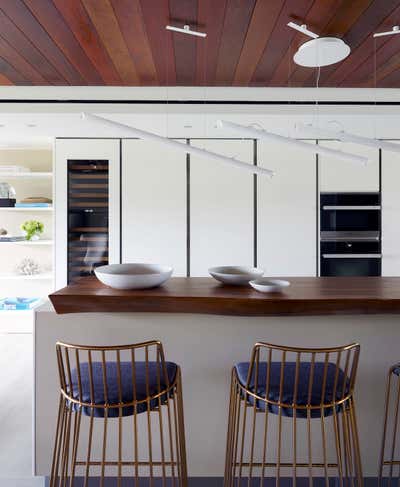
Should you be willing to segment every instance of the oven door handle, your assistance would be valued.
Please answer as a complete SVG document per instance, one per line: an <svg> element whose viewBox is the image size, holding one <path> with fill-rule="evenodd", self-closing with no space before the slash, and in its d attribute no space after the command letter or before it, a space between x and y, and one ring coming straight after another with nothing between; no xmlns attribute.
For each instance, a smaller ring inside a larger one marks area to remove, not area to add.
<svg viewBox="0 0 400 487"><path fill-rule="evenodd" d="M357 205L359 206L353 205L354 206L336 205L325 205L321 208L326 211L332 210L336 211L337 210L360 210L364 211L369 210L381 210L381 206L379 205L371 205L367 206L367 205L363 206Z"/></svg>
<svg viewBox="0 0 400 487"><path fill-rule="evenodd" d="M378 259L382 258L382 254L373 253L369 254L353 254L347 253L339 254L335 254L331 253L333 254L322 254L322 257L326 259L339 259L346 258L351 259L349 258L358 259L362 259L367 258Z"/></svg>

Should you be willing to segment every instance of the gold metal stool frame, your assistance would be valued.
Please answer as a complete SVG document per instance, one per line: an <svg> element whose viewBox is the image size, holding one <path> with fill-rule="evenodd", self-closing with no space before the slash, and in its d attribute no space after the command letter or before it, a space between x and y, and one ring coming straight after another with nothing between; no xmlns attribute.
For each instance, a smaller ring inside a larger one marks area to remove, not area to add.
<svg viewBox="0 0 400 487"><path fill-rule="evenodd" d="M227 441L224 487L263 486L271 477L275 479L275 485L279 486L281 479L291 477L293 487L299 478L308 479L308 485L312 487L317 471L327 487L331 478L339 479L339 487L363 485L362 469L353 394L359 357L360 346L356 343L341 347L329 348L300 348L279 346L266 343L256 343L252 351L246 385L240 383L236 366L232 371L232 376ZM308 399L301 404L297 402L300 365L303 361L310 363L307 390ZM319 363L323 371L320 405L312 404L311 395L313 390L315 365ZM274 361L280 363L279 396L276 401L270 398L271 365ZM293 402L285 402L284 391L284 368L290 363L294 374L293 392L289 395ZM257 395L261 357L266 365L265 394ZM332 398L326 402L326 386L328 378L328 364L335 369ZM299 441L300 429L306 437ZM312 427L319 423L317 435ZM316 436L321 448L315 448ZM339 378L341 369L343 378L341 384ZM285 442L286 452L281 448ZM332 433L328 436L328 426Z"/></svg>
<svg viewBox="0 0 400 487"><path fill-rule="evenodd" d="M379 487L383 485L384 474L388 469L388 474L386 486L391 487L393 485L398 486L400 482L400 443L398 442L397 435L400 417L399 411L400 401L400 379L399 375L395 373L395 369L400 369L400 363L394 365L389 369L386 390L384 416L383 432L381 450L379 470ZM394 477L394 468L398 466L398 474Z"/></svg>
<svg viewBox="0 0 400 487"><path fill-rule="evenodd" d="M178 365L173 383L169 383L163 348L160 341L150 341L137 344L107 347L75 345L57 342L56 347L60 384L60 399L50 483L50 487L73 487L77 468L83 468L84 486L88 486L91 470L97 469L100 473L100 486L104 485L106 469L113 469L120 487L123 471L129 470L129 477L133 477L132 486L139 487L141 475L148 477L150 487L154 484L154 479L162 479L163 486L169 478L169 485L179 487L187 487L187 474L181 372ZM126 356L131 366L133 400L127 403L122 401L123 393L121 382L121 362ZM111 362L116 363L118 394L119 402L111 404L107 403L108 395L107 386L106 365ZM105 400L103 404L95 404L93 366L97 359L101 366ZM108 423L118 422L117 460L107 459ZM132 456L127 460L123 459L123 420L132 417L131 431L132 437ZM146 397L137 400L136 368L141 357L145 368ZM94 446L93 433L96 423L103 421L103 438L100 458L96 459L92 458ZM157 390L154 395L149 393L149 365L153 356L157 371L161 371L165 387L161 387L160 373L157 374ZM82 442L81 433L82 418L88 418L88 427L87 444L84 458L78 459L78 452ZM83 396L81 371L83 366L87 367L90 383L90 401L84 401ZM73 369L77 375L78 391L73 391ZM123 411L127 407L133 412L123 418ZM146 431L145 435L138 433L138 426ZM154 452L156 444L154 436L158 437L158 450ZM155 415L158 425L151 427ZM108 417L113 408L114 417ZM142 457L144 449L147 457ZM96 411L102 417L96 417ZM156 435L154 429L158 430Z"/></svg>

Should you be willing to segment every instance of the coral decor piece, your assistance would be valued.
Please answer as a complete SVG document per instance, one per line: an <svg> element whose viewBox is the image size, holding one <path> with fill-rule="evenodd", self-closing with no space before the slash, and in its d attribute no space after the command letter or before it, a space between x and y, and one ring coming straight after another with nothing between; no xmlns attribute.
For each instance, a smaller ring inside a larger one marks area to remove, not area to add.
<svg viewBox="0 0 400 487"><path fill-rule="evenodd" d="M35 275L40 273L40 267L38 263L34 260L30 258L25 258L17 265L16 269L18 273L18 274L25 275Z"/></svg>

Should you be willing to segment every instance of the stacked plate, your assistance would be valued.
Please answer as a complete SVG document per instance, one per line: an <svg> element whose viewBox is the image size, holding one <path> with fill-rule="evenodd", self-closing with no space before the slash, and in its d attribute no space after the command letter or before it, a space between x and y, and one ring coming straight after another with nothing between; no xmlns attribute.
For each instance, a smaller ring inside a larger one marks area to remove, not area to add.
<svg viewBox="0 0 400 487"><path fill-rule="evenodd" d="M239 286L248 285L248 284L258 291L263 293L280 292L286 287L290 285L289 281L277 279L273 279L262 277L264 273L264 270L259 268L242 266L222 266L218 267L213 267L209 269L209 273L213 278L222 283L228 285L235 285Z"/></svg>

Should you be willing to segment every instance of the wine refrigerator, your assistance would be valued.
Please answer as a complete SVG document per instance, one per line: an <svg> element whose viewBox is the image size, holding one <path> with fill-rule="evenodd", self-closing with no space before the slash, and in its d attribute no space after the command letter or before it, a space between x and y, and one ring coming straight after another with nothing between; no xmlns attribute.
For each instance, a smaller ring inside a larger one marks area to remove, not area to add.
<svg viewBox="0 0 400 487"><path fill-rule="evenodd" d="M109 160L68 160L68 283L72 283L78 279L92 275L96 267L108 264L109 259Z"/></svg>

